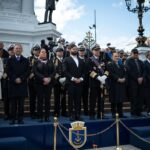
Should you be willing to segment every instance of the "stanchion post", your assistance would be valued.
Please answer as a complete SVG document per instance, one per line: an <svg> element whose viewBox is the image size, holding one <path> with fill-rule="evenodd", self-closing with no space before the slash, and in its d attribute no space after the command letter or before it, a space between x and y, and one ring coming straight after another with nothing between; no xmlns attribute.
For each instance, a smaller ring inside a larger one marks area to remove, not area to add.
<svg viewBox="0 0 150 150"><path fill-rule="evenodd" d="M116 113L116 142L117 140L116 150L122 150L122 148L120 146L120 142L119 129L119 115L120 114Z"/></svg>
<svg viewBox="0 0 150 150"><path fill-rule="evenodd" d="M56 150L57 140L57 131L58 121L57 117L54 117L54 149L52 150Z"/></svg>
<svg viewBox="0 0 150 150"><path fill-rule="evenodd" d="M102 106L103 107L102 103L104 99L104 92L103 94L104 90L103 92L104 88L104 85L102 83L100 87L101 89L100 93L101 91L101 107L100 118L102 121L103 117L103 116L102 108L103 110Z"/></svg>

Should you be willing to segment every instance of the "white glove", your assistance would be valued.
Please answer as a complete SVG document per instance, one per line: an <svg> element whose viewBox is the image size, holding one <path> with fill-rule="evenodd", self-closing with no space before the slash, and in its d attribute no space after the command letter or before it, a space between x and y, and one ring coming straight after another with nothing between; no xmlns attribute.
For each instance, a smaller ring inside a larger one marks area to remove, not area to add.
<svg viewBox="0 0 150 150"><path fill-rule="evenodd" d="M103 84L105 84L105 81L107 77L108 76L104 75L102 76L98 76L97 79Z"/></svg>
<svg viewBox="0 0 150 150"><path fill-rule="evenodd" d="M59 80L60 84L64 85L63 84L65 83L66 79L66 77L61 78Z"/></svg>

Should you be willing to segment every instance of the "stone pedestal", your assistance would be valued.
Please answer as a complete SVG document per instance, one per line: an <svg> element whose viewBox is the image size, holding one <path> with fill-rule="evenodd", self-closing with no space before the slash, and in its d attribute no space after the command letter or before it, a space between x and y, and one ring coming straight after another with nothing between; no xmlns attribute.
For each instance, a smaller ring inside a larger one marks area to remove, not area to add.
<svg viewBox="0 0 150 150"><path fill-rule="evenodd" d="M22 53L26 56L30 56L30 51L33 45L36 44L40 44L41 39L45 39L48 37L53 37L53 39L59 38L61 34L56 30L56 25L50 23L44 24L38 24L37 18L36 17L34 13L34 0L0 0L0 41L3 41L6 49L7 49L8 45L12 44L13 43L20 43L22 44L24 49L24 53Z"/></svg>

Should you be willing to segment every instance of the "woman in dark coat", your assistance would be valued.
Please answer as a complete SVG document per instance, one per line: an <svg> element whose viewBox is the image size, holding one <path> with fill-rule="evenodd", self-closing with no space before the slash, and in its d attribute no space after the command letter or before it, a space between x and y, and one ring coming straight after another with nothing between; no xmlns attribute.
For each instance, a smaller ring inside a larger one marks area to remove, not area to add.
<svg viewBox="0 0 150 150"><path fill-rule="evenodd" d="M113 55L112 62L109 64L108 65L109 76L110 82L109 96L111 104L112 117L114 118L116 113L120 114L119 115L119 117L123 117L122 105L124 100L125 100L125 89L126 75L124 66L122 64L118 64L118 60L119 58L118 53L114 52L116 53L113 53Z"/></svg>
<svg viewBox="0 0 150 150"><path fill-rule="evenodd" d="M38 105L37 107L38 111L38 115L41 123L42 122L44 118L45 121L49 121L50 111L50 101L52 85L52 81L54 77L54 67L53 62L47 59L47 54L45 49L41 49L38 60L35 63L33 67L33 69L35 76L35 81L37 93ZM43 103L44 105L45 111L43 109ZM43 116L43 110L45 113Z"/></svg>

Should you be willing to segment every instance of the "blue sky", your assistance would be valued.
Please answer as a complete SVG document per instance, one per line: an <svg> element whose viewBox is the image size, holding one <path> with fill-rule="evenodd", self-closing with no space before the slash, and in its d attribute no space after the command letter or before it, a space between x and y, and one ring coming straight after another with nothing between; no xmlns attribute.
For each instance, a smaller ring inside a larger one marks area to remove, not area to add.
<svg viewBox="0 0 150 150"><path fill-rule="evenodd" d="M56 6L56 10L53 15L53 20L57 25L57 29L63 34L62 37L64 37L70 42L72 41L79 42L83 40L85 36L85 33L89 31L89 26L93 24L94 22L94 9L96 10L97 18L97 42L103 47L105 47L108 42L111 42L113 47L114 46L118 48L125 48L129 43L133 43L135 38L138 34L137 31L138 25L138 21L137 14L135 14L128 12L125 4L125 0L59 0L59 1ZM43 21L43 17L42 15L44 11L44 7L45 3L40 3L44 0L36 0L35 7L35 11L39 21ZM145 30L145 32L144 32L146 36L150 36L150 11L144 14L143 23ZM131 0L133 1L133 7L135 4L135 0ZM91 30L92 33L95 30Z"/></svg>

